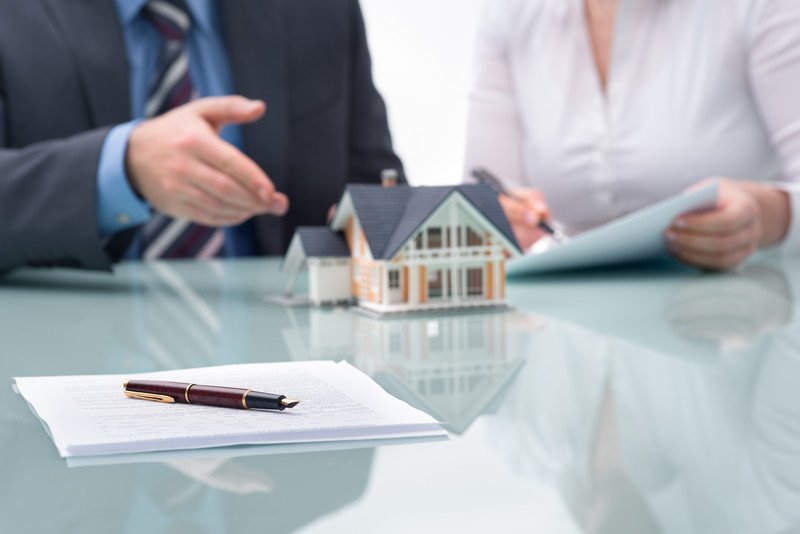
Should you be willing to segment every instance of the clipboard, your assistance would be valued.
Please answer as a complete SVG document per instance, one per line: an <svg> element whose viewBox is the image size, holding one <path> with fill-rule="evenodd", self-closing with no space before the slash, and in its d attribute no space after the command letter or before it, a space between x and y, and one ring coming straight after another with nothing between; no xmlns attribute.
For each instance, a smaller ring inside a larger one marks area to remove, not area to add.
<svg viewBox="0 0 800 534"><path fill-rule="evenodd" d="M712 209L717 205L719 194L719 182L713 182L704 186L684 192L576 236L561 244L556 243L542 252L526 254L509 262L507 266L507 274L512 276L594 268L669 257L664 240L664 234L675 218L684 213Z"/></svg>

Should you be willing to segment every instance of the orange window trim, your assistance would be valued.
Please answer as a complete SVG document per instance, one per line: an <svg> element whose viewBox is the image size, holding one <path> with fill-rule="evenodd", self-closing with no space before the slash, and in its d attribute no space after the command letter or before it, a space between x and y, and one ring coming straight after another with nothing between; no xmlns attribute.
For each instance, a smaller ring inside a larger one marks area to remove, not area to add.
<svg viewBox="0 0 800 534"><path fill-rule="evenodd" d="M409 269L407 266L403 266L402 271L402 285L403 283L402 292L402 298L403 302L407 303L409 299L409 286L408 288L409 280Z"/></svg>
<svg viewBox="0 0 800 534"><path fill-rule="evenodd" d="M420 266L419 269L419 303L424 304L427 300L427 294L426 290L427 288L426 269L424 266Z"/></svg>
<svg viewBox="0 0 800 534"><path fill-rule="evenodd" d="M500 273L499 271L500 277L500 298L505 299L506 280L505 269L505 262L501 261L499 265Z"/></svg>

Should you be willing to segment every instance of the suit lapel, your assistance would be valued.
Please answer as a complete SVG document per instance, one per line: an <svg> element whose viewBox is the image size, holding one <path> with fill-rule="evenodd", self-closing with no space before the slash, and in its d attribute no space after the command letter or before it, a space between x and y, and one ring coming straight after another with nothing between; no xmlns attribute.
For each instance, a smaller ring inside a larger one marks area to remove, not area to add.
<svg viewBox="0 0 800 534"><path fill-rule="evenodd" d="M44 0L44 3L66 42L73 57L83 85L88 109L95 128L128 121L131 117L128 73L124 39L113 0Z"/></svg>
<svg viewBox="0 0 800 534"><path fill-rule="evenodd" d="M242 128L245 151L269 176L278 190L286 193L288 189L287 163L288 111L288 77L284 4L282 0L231 0L218 2L223 35L227 48L236 93L251 98L264 100L267 105L267 112L264 118L255 123L246 125ZM286 219L269 216L255 219L256 237L261 254L283 254L285 246Z"/></svg>

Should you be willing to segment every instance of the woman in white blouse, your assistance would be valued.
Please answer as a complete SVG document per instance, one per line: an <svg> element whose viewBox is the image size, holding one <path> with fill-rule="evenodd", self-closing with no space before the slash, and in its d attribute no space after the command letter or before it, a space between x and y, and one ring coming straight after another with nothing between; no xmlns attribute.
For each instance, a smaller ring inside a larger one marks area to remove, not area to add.
<svg viewBox="0 0 800 534"><path fill-rule="evenodd" d="M787 249L800 248L800 218L792 219L800 208L800 0L487 0L478 39L476 80L471 97L467 165L488 167L527 197L525 204L504 199L504 207L523 246L531 245L540 235L535 228L539 218L551 214L572 233L592 228L715 177L723 178L718 209L700 214L686 214L677 219L664 238L675 255L684 262L706 268L725 269L739 264L758 248L780 245Z"/></svg>

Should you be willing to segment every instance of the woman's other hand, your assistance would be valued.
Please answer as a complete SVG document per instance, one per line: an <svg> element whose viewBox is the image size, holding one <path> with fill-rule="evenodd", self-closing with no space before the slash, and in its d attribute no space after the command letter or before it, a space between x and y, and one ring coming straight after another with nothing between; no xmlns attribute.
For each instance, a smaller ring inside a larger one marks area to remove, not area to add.
<svg viewBox="0 0 800 534"><path fill-rule="evenodd" d="M667 246L676 258L687 264L711 270L727 270L735 268L761 247L768 246L782 241L788 229L790 214L789 199L786 193L764 185L752 182L738 182L727 179L720 179L720 193L717 207L709 211L683 214L675 220L666 234Z"/></svg>

